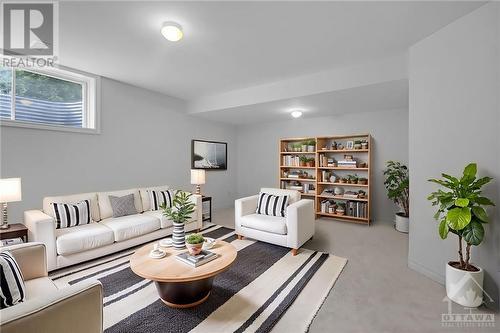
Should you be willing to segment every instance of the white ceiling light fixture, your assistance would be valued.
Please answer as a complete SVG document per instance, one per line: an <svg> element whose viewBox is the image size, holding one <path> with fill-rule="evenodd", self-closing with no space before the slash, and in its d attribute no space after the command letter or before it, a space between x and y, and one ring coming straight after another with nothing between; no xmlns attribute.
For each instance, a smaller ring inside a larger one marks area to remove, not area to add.
<svg viewBox="0 0 500 333"><path fill-rule="evenodd" d="M291 111L291 116L294 118L298 118L302 116L302 112L297 110L292 112Z"/></svg>
<svg viewBox="0 0 500 333"><path fill-rule="evenodd" d="M175 22L171 21L167 21L162 24L161 32L164 37L168 40L173 42L177 42L183 38L183 33L182 26L179 24Z"/></svg>

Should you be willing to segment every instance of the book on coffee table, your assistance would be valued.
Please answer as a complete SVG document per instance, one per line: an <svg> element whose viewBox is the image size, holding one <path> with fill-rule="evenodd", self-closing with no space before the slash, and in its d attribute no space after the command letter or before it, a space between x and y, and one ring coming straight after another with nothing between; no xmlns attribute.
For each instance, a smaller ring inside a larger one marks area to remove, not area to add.
<svg viewBox="0 0 500 333"><path fill-rule="evenodd" d="M176 255L176 259L190 265L191 266L196 267L200 266L217 258L218 256L217 254L207 250L201 250L203 251L199 254L195 256L191 256L188 251Z"/></svg>

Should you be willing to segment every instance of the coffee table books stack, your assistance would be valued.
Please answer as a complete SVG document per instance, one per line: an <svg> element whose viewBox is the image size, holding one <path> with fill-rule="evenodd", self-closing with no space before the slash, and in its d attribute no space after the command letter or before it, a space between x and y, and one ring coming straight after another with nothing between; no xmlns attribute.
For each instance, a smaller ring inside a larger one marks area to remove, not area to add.
<svg viewBox="0 0 500 333"><path fill-rule="evenodd" d="M183 252L176 255L176 259L193 267L198 267L211 261L217 258L219 256L215 253L207 250L203 250L197 255L193 256L188 253L190 252Z"/></svg>

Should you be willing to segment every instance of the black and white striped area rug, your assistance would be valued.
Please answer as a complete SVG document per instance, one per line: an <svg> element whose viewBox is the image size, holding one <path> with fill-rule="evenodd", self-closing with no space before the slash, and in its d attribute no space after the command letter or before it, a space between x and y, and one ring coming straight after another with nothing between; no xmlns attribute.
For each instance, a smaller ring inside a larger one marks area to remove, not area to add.
<svg viewBox="0 0 500 333"><path fill-rule="evenodd" d="M292 256L288 248L251 240L238 240L234 234L234 230L219 226L211 226L202 231L204 235L230 242L238 249L238 255L236 261L230 268L215 278L212 292L207 301L194 308L184 309L169 308L159 299L154 283L135 275L129 267L129 259L135 249L133 249L77 266L55 272L50 276L59 288L74 284L87 279L98 279L104 286L104 328L106 333L119 332L268 332L305 332L348 260L325 253L304 249L300 249L298 256Z"/></svg>

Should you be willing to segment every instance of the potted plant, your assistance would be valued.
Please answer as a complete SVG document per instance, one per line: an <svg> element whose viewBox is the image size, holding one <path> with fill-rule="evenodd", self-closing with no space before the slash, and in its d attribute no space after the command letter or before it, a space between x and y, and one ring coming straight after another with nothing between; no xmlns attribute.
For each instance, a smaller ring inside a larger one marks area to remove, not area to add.
<svg viewBox="0 0 500 333"><path fill-rule="evenodd" d="M299 159L300 166L306 166L306 164L308 160L309 159L305 156L300 156Z"/></svg>
<svg viewBox="0 0 500 333"><path fill-rule="evenodd" d="M365 140L361 140L361 148L364 149L368 149L368 142Z"/></svg>
<svg viewBox="0 0 500 333"><path fill-rule="evenodd" d="M340 183L347 183L348 179L346 177L342 177L341 179L340 177Z"/></svg>
<svg viewBox="0 0 500 333"><path fill-rule="evenodd" d="M438 232L442 239L446 239L450 232L458 236L458 247L459 261L450 261L446 266L446 291L449 299L465 307L476 307L482 304L483 294L483 284L484 272L482 268L470 262L471 247L480 245L483 240L485 231L482 224L490 221L484 206L495 206L489 198L482 196L482 187L491 181L491 177L476 178L477 166L474 162L466 166L460 178L455 177L442 173L443 179L432 179L428 181L441 185L445 190L440 189L430 194L428 198L438 209L434 216L439 222ZM465 260L463 254L463 242L465 242Z"/></svg>
<svg viewBox="0 0 500 333"><path fill-rule="evenodd" d="M388 198L394 201L399 207L401 211L395 214L395 229L401 232L408 233L409 231L409 174L407 166L399 162L391 161L386 162L386 168L383 173L385 177L384 184L387 190Z"/></svg>
<svg viewBox="0 0 500 333"><path fill-rule="evenodd" d="M187 248L190 255L195 256L199 254L202 250L202 247L205 240L201 234L190 234L190 235L186 237L185 242Z"/></svg>
<svg viewBox="0 0 500 333"><path fill-rule="evenodd" d="M354 149L356 149L357 150L362 148L362 144L360 140L356 140L355 142L354 140Z"/></svg>
<svg viewBox="0 0 500 333"><path fill-rule="evenodd" d="M194 212L195 204L191 200L192 194L187 192L181 191L176 191L172 204L172 207L166 207L165 203L160 206L163 211L163 215L169 219L173 221L173 229L172 240L174 248L179 249L183 249L185 246L185 231L184 227L187 222L191 217Z"/></svg>
<svg viewBox="0 0 500 333"><path fill-rule="evenodd" d="M360 177L359 179L358 177L358 184L363 185L367 185L368 181L368 179L364 177Z"/></svg>
<svg viewBox="0 0 500 333"><path fill-rule="evenodd" d="M336 211L336 214L341 215L341 216L345 214L345 203L341 202L337 204L337 207L335 211Z"/></svg>
<svg viewBox="0 0 500 333"><path fill-rule="evenodd" d="M308 141L303 141L301 145L301 151L303 152L307 152Z"/></svg>
<svg viewBox="0 0 500 333"><path fill-rule="evenodd" d="M309 140L308 142L307 151L310 152L314 152L315 150L316 141L314 140Z"/></svg>
<svg viewBox="0 0 500 333"><path fill-rule="evenodd" d="M366 192L363 190L359 190L358 193L358 198L366 198Z"/></svg>
<svg viewBox="0 0 500 333"><path fill-rule="evenodd" d="M314 167L315 162L315 158L307 158L306 162L306 166L309 167Z"/></svg>
<svg viewBox="0 0 500 333"><path fill-rule="evenodd" d="M301 144L299 143L293 143L292 146L293 151L296 152L300 152L301 150Z"/></svg>

